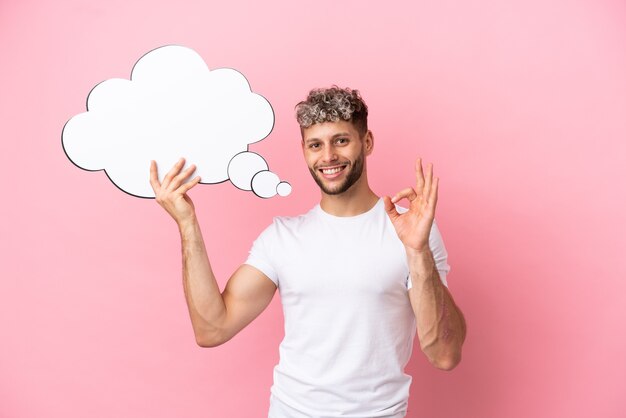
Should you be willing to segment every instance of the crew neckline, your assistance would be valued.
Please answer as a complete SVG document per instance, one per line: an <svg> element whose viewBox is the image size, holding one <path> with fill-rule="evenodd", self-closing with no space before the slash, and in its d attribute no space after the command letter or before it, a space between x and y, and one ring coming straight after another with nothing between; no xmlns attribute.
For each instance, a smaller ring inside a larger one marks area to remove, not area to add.
<svg viewBox="0 0 626 418"><path fill-rule="evenodd" d="M333 215L327 212L322 209L319 203L314 208L317 213L324 218L337 222L348 222L360 220L368 217L375 213L384 203L382 198L379 198L375 205L367 211L357 215L351 216L339 216Z"/></svg>

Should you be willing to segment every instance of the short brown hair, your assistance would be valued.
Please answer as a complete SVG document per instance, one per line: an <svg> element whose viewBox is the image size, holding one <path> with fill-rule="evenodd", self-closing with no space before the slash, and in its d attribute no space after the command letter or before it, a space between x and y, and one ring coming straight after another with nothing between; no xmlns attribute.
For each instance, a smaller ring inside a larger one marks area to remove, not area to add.
<svg viewBox="0 0 626 418"><path fill-rule="evenodd" d="M296 117L301 129L307 128L316 123L331 122L336 122L341 120L353 122L352 123L362 137L368 131L367 122L368 108L357 90L346 88L342 88L335 85L329 88L318 88L310 91L306 100L299 102L296 106Z"/></svg>

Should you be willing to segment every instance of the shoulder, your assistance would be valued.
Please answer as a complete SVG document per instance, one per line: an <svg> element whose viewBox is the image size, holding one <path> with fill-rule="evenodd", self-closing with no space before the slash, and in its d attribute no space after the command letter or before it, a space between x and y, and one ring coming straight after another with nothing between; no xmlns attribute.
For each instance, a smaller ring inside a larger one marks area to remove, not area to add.
<svg viewBox="0 0 626 418"><path fill-rule="evenodd" d="M303 224L307 221L307 215L299 215L297 216L278 216L273 218L271 226L277 229L286 229L288 230L297 228Z"/></svg>
<svg viewBox="0 0 626 418"><path fill-rule="evenodd" d="M263 236L273 236L277 237L284 236L286 234L290 235L296 233L312 223L314 218L314 208L312 210L304 214L293 216L277 216L272 219L272 223L260 234Z"/></svg>

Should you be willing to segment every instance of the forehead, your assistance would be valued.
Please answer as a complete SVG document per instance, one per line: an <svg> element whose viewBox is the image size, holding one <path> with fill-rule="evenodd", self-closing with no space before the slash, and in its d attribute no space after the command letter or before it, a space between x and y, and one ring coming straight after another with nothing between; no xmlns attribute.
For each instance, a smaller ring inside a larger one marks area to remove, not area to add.
<svg viewBox="0 0 626 418"><path fill-rule="evenodd" d="M329 139L337 135L344 134L358 137L358 132L352 123L348 121L339 121L337 122L326 122L314 124L307 128L302 129L302 137L303 141L311 140L315 139L320 140Z"/></svg>

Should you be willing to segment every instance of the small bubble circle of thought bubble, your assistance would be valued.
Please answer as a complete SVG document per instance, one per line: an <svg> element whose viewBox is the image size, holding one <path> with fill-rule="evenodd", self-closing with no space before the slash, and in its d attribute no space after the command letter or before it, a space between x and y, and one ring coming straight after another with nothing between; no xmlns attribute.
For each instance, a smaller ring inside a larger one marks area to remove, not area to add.
<svg viewBox="0 0 626 418"><path fill-rule="evenodd" d="M282 197L287 197L285 196L291 195L290 194L292 190L292 186L287 182L283 181L278 184L278 185L276 189L278 194Z"/></svg>
<svg viewBox="0 0 626 418"><path fill-rule="evenodd" d="M275 196L277 193L277 187L280 182L279 177L275 173L268 171L261 171L254 176L252 180L252 189L254 193L260 197L265 198L269 198Z"/></svg>
<svg viewBox="0 0 626 418"><path fill-rule="evenodd" d="M258 173L262 171L267 171L269 168L265 160L258 154L251 152L241 152L234 157L230 162L228 168L228 175L233 185L240 189L249 191L252 190L252 178Z"/></svg>

